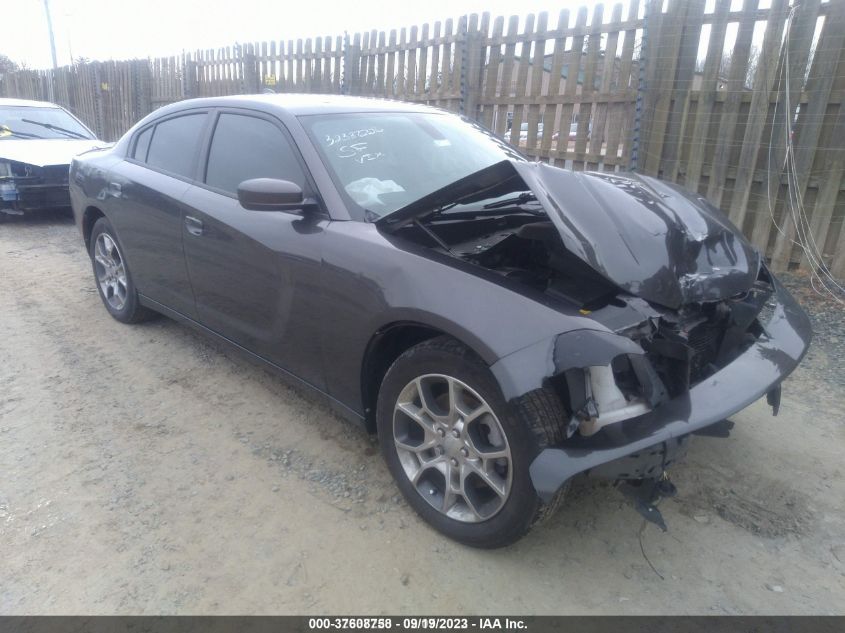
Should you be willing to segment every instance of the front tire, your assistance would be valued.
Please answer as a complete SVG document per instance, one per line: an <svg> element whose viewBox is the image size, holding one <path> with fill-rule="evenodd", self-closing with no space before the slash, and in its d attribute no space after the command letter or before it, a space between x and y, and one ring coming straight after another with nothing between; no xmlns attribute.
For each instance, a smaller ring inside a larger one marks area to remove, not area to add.
<svg viewBox="0 0 845 633"><path fill-rule="evenodd" d="M406 500L429 524L448 537L468 545L483 548L498 548L515 542L555 509L560 495L550 504L542 504L530 480L529 466L540 450L563 439L564 416L559 397L543 388L511 403L505 402L497 383L486 365L467 348L449 337L438 337L415 346L403 353L388 370L380 389L377 412L378 435L382 452L390 470Z"/></svg>
<svg viewBox="0 0 845 633"><path fill-rule="evenodd" d="M123 255L123 249L112 226L106 218L102 216L93 226L90 241L90 255L98 293L105 307L111 316L120 322L130 324L147 320L155 316L154 312L141 305L126 261Z"/></svg>

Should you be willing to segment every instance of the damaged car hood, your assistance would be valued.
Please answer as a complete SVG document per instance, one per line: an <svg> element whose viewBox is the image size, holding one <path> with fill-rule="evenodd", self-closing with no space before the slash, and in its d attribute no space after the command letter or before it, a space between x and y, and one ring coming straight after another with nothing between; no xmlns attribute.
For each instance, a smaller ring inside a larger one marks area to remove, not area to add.
<svg viewBox="0 0 845 633"><path fill-rule="evenodd" d="M716 301L742 293L751 288L759 272L760 256L722 212L702 197L656 179L631 173L576 172L534 162L506 160L459 180L381 219L382 224L402 223L413 217L422 217L444 204L460 199L463 203L476 197L488 196L502 186L513 188L512 177L519 176L534 194L559 232L565 248L618 287L651 302L675 309L686 303Z"/></svg>
<svg viewBox="0 0 845 633"><path fill-rule="evenodd" d="M9 160L41 167L56 165L69 165L74 157L80 154L96 148L107 147L111 144L95 139L35 139L31 140L7 140L0 142L0 160Z"/></svg>
<svg viewBox="0 0 845 633"><path fill-rule="evenodd" d="M760 256L721 211L699 196L657 179L634 174L574 172L539 163L512 163L540 201L559 231L565 247L609 280L630 293L670 308L693 302L716 301L747 291L758 277Z"/></svg>

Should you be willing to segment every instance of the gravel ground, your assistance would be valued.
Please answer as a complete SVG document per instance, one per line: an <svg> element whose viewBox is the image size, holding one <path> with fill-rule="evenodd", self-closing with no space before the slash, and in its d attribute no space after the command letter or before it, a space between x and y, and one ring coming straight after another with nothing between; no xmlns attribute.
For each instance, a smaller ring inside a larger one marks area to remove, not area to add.
<svg viewBox="0 0 845 633"><path fill-rule="evenodd" d="M0 561L0 610L3 614L302 613L544 613L845 614L845 505L843 403L845 327L842 306L809 292L807 278L789 275L784 279L812 314L817 336L805 362L786 383L781 414L774 419L762 401L735 416L731 439L695 438L688 458L672 472L680 494L662 505L669 532L646 526L618 492L602 482L577 480L558 514L514 547L491 552L468 549L445 540L426 527L400 499L370 437L271 376L167 318L130 328L113 321L101 307L77 230L65 216L52 216L0 224Z"/></svg>

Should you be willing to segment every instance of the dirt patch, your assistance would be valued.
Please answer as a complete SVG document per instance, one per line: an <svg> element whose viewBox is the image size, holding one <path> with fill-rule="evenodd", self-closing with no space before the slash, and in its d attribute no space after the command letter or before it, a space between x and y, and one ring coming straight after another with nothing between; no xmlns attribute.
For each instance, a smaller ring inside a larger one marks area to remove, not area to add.
<svg viewBox="0 0 845 633"><path fill-rule="evenodd" d="M710 510L724 520L755 535L770 538L805 534L810 528L813 517L803 496L782 481L758 475L746 475L742 477L728 477L713 469L709 468L710 477L700 478L708 469L696 476L702 484L698 489L687 489L678 502L684 514L700 521Z"/></svg>

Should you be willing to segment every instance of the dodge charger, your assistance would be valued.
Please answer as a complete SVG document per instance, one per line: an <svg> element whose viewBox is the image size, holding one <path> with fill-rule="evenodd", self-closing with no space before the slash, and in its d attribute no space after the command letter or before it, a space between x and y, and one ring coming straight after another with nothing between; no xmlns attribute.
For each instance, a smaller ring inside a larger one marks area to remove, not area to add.
<svg viewBox="0 0 845 633"><path fill-rule="evenodd" d="M442 534L475 547L496 547L511 544L554 510L573 476L582 474L635 483L659 481L688 448L689 439L766 395L776 413L782 380L797 366L810 341L809 319L727 217L700 195L637 173L570 171L524 158L516 149L467 119L425 106L347 97L262 95L193 99L159 109L135 125L113 147L76 157L69 172L72 204L105 309L119 322L135 323L160 313L208 334L329 402L334 410L376 434L389 470L411 507Z"/></svg>

